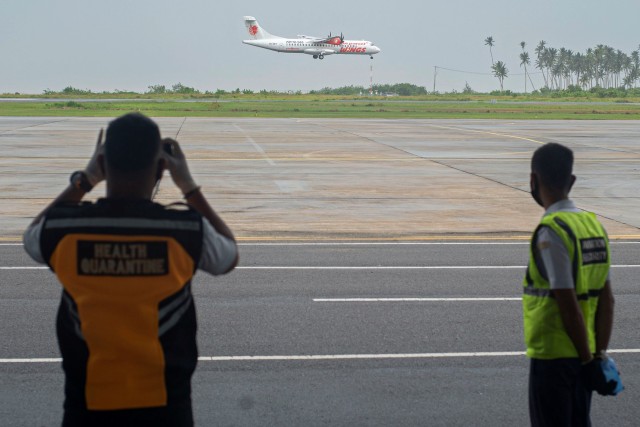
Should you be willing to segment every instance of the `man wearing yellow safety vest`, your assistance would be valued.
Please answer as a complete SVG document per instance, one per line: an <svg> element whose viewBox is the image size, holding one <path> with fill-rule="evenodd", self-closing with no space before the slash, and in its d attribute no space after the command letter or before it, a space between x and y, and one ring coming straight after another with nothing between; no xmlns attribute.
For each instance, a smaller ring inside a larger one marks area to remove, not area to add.
<svg viewBox="0 0 640 427"><path fill-rule="evenodd" d="M524 283L523 305L525 342L527 346L527 356L531 358L529 384L529 403L530 419L533 426L589 426L592 390L604 395L615 394L616 382L606 380L601 361L609 342L613 321L613 298L610 281L610 252L607 234L594 214L577 209L568 196L575 179L572 174L573 152L560 144L550 143L537 149L532 158L530 182L532 198L546 211L533 235L530 247L530 259Z"/></svg>

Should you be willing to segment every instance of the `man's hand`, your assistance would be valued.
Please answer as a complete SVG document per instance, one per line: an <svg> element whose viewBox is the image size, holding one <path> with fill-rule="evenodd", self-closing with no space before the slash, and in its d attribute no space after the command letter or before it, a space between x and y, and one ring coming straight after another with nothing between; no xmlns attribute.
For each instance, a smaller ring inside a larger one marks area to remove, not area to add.
<svg viewBox="0 0 640 427"><path fill-rule="evenodd" d="M612 395L616 395L615 391L618 384L614 379L607 380L604 372L603 365L606 361L601 358L594 358L588 363L582 366L582 374L585 385L588 390L593 390L603 396Z"/></svg>
<svg viewBox="0 0 640 427"><path fill-rule="evenodd" d="M163 153L169 169L172 180L184 195L194 190L198 187L192 177L188 167L186 158L177 141L170 138L166 138L162 140L163 148ZM165 145L171 145L171 154L167 153L164 149Z"/></svg>
<svg viewBox="0 0 640 427"><path fill-rule="evenodd" d="M85 168L84 171L91 185L94 186L105 179L104 172L99 162L98 158L102 156L104 152L103 135L103 129L100 129L95 148L94 152L89 162Z"/></svg>

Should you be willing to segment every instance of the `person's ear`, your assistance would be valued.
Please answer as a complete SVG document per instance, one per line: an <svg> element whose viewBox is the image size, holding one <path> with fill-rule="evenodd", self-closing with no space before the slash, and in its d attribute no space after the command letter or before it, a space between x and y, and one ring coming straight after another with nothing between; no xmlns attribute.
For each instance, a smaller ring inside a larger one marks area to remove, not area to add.
<svg viewBox="0 0 640 427"><path fill-rule="evenodd" d="M575 175L571 175L571 179L569 187L569 191L571 190L576 181L576 177Z"/></svg>

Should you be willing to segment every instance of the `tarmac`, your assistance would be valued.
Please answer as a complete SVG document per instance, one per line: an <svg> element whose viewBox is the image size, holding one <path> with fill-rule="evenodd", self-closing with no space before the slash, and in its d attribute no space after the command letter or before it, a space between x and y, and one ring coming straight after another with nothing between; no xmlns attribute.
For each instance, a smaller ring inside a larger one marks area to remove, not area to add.
<svg viewBox="0 0 640 427"><path fill-rule="evenodd" d="M521 301L522 281L528 256L527 242L414 242L303 242L241 243L241 263L237 270L219 278L198 272L192 286L198 315L199 364L193 379L193 400L196 425L375 426L522 426L528 424L527 387L528 361L524 354ZM2 427L59 425L62 415L64 377L61 370L55 330L56 311L60 300L60 286L52 273L29 259L20 245L0 245L0 422ZM612 244L612 281L617 304L610 353L616 360L626 389L617 397L594 396L592 412L593 425L637 426L640 409L640 330L637 326L640 300L637 283L640 241L619 241Z"/></svg>
<svg viewBox="0 0 640 427"><path fill-rule="evenodd" d="M422 239L468 237L527 238L542 213L529 196L529 163L532 152L546 142L561 142L575 151L577 183L571 195L579 207L599 214L612 238L640 238L640 201L637 190L640 186L640 123L633 121L550 121L299 119L186 118L158 118L163 136L176 137L185 148L194 176L214 206L242 240ZM92 152L98 131L109 123L107 118L0 118L0 239L11 241L18 239L26 225L66 184L71 171L83 168ZM178 200L180 195L166 175L156 200L166 203ZM105 193L101 184L89 196L96 199Z"/></svg>
<svg viewBox="0 0 640 427"><path fill-rule="evenodd" d="M198 313L200 361L192 382L195 425L356 425L511 426L528 424L527 389L528 366L522 336L521 285L528 256L527 239L543 213L528 194L529 162L532 152L544 142L557 141L575 150L578 181L572 195L579 207L599 213L612 239L612 282L617 305L610 352L618 363L626 390L614 398L593 397L593 425L637 426L640 391L640 333L637 320L640 243L638 122L414 120L246 119L161 119L162 135L176 137L183 144L195 176L216 208L240 238L240 266L228 276L214 277L199 273L192 284ZM0 118L0 125L0 310L0 426L60 425L64 385L55 333L55 321L61 288L52 272L29 259L18 240L24 226L66 185L70 172L82 168L91 154L99 128L107 125L108 118ZM162 202L179 201L179 193L165 176L157 199ZM89 194L93 199L104 193L102 185Z"/></svg>

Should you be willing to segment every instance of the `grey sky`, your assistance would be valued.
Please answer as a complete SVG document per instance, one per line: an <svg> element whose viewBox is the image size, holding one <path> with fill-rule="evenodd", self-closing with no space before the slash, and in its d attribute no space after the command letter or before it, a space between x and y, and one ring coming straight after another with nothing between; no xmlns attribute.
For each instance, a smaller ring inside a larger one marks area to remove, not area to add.
<svg viewBox="0 0 640 427"><path fill-rule="evenodd" d="M374 83L410 82L432 88L434 66L488 73L491 63L488 49L482 41L488 36L495 38L494 59L505 61L511 73L522 73L519 63L520 42L525 41L531 57L536 44L543 38L551 46L581 51L599 44L607 44L628 54L640 45L640 33L637 26L640 4L639 0L540 0L535 2L518 0L450 0L438 2L413 0L340 2L264 1L220 2L208 0L0 0L0 92L19 92L40 93L46 88L61 89L68 85L100 91L117 89L143 91L148 85L181 83L203 90L246 88L257 90L306 90L349 85L368 85L370 62L374 64ZM242 19L243 15L254 15L271 34L286 36L301 34L321 36L343 32L346 38L371 40L383 50L372 62L367 56L332 56L320 61L303 54L281 54L241 44L241 40L248 38ZM499 88L494 77L440 71L437 90L461 90L467 80L473 89L485 91ZM523 91L523 75L506 79L505 89Z"/></svg>

